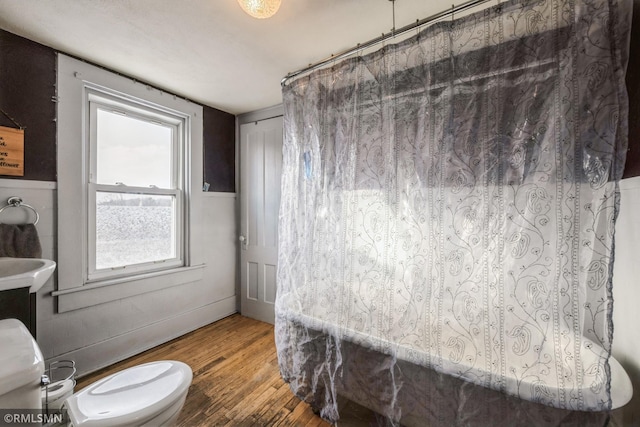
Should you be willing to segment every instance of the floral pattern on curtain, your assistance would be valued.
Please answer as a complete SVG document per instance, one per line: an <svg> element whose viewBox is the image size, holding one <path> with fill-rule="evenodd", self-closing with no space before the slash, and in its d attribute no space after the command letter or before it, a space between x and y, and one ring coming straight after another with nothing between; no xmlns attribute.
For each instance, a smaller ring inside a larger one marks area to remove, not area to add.
<svg viewBox="0 0 640 427"><path fill-rule="evenodd" d="M357 387L385 390L384 412L391 418L401 418L395 399L402 384L395 361L401 360L513 396L568 410L606 410L610 408L610 357L612 333L612 302L611 287L615 223L619 201L617 182L622 177L627 141L627 102L624 78L627 60L631 2L611 0L515 0L451 21L437 23L401 42L385 46L371 54L353 57L294 81L283 87L285 128L276 315L276 338L281 372L298 396L312 402L327 419L338 419L337 386L345 372L344 341L391 357L392 364L376 367Z"/></svg>

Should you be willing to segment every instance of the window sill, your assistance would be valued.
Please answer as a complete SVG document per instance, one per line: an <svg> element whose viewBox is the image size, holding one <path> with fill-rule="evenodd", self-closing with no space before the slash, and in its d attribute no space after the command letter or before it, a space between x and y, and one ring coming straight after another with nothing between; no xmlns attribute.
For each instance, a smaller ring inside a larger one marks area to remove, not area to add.
<svg viewBox="0 0 640 427"><path fill-rule="evenodd" d="M58 299L58 312L60 313L101 304L163 289L198 281L202 279L204 264L195 266L181 267L173 269L146 273L138 275L100 281L69 289L55 291L50 294Z"/></svg>

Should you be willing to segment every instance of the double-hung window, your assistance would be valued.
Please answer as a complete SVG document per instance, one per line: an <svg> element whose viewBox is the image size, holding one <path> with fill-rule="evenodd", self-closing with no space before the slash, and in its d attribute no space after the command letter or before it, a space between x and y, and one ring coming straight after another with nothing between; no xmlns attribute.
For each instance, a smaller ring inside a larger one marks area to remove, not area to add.
<svg viewBox="0 0 640 427"><path fill-rule="evenodd" d="M92 281L171 268L184 265L184 176L183 163L185 119L167 112L95 91L87 91L89 156L88 185L88 226L87 281Z"/></svg>
<svg viewBox="0 0 640 427"><path fill-rule="evenodd" d="M202 164L203 108L196 104L79 60L58 54L58 123L57 242L58 246L57 289L51 294L58 298L58 312L70 311L201 281L204 267L202 224Z"/></svg>

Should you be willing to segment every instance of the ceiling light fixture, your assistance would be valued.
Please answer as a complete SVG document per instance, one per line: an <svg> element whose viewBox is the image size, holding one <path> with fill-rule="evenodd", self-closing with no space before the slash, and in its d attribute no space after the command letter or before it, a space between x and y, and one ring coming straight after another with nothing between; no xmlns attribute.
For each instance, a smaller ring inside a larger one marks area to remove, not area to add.
<svg viewBox="0 0 640 427"><path fill-rule="evenodd" d="M238 0L238 2L244 11L251 16L255 18L261 19L268 18L274 15L278 10L281 4L281 0Z"/></svg>

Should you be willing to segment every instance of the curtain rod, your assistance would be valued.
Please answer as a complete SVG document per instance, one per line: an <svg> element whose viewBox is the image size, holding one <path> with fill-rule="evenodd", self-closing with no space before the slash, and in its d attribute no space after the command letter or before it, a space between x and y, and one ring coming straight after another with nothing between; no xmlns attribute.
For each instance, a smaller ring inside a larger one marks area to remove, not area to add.
<svg viewBox="0 0 640 427"><path fill-rule="evenodd" d="M333 61L341 59L359 51L383 42L388 39L405 33L419 27L442 18L468 9L492 0L470 0L457 6L452 5L452 8L435 14L411 24L405 26L397 30L393 29L388 33L384 33L379 37L357 45L353 47L319 61L297 71L289 73L280 81L283 87L289 79L321 67Z"/></svg>

